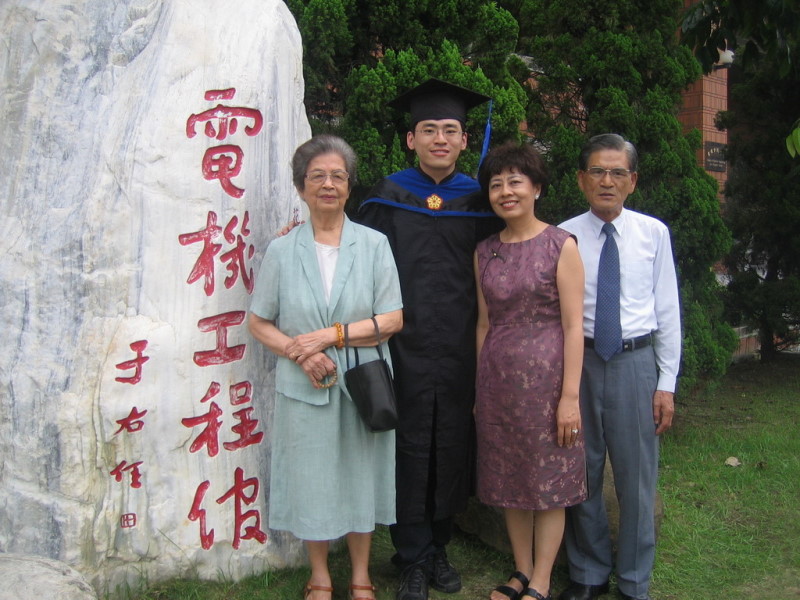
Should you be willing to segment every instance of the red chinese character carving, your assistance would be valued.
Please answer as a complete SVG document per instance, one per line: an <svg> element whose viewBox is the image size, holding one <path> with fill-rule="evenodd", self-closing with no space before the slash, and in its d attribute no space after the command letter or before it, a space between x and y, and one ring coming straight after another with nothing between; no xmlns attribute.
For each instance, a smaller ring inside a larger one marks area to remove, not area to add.
<svg viewBox="0 0 800 600"><path fill-rule="evenodd" d="M143 355L143 351L147 348L148 340L141 340L130 344L130 348L136 353L136 358L116 364L116 368L120 370L128 370L135 369L134 375L127 377L116 377L115 381L123 383L128 383L134 385L138 383L141 379L143 364L149 360L149 357Z"/></svg>
<svg viewBox="0 0 800 600"><path fill-rule="evenodd" d="M206 393L201 400L201 403L204 403L218 394L221 388L220 384L217 382L212 382L209 387Z"/></svg>
<svg viewBox="0 0 800 600"><path fill-rule="evenodd" d="M137 522L137 517L136 513L127 513L120 516L120 528L132 528L136 526Z"/></svg>
<svg viewBox="0 0 800 600"><path fill-rule="evenodd" d="M247 407L233 413L233 416L241 422L231 427L231 430L239 436L234 442L224 442L223 447L229 451L233 451L247 447L247 446L260 443L263 438L263 432L253 433L258 426L259 421L250 417L254 407Z"/></svg>
<svg viewBox="0 0 800 600"><path fill-rule="evenodd" d="M196 134L196 124L205 122L204 132L207 137L221 140L226 138L229 134L233 135L238 129L238 119L249 119L253 123L245 126L244 131L246 135L253 137L261 131L263 124L263 117L260 111L256 109L243 107L228 107L218 104L217 106L198 114L192 114L187 121L186 128L186 134L188 138L193 138ZM224 90L210 90L205 93L205 100L232 99L235 94L235 87ZM213 127L216 120L217 128Z"/></svg>
<svg viewBox="0 0 800 600"><path fill-rule="evenodd" d="M140 431L143 428L144 424L142 417L146 415L148 411L146 410L139 412L135 405L128 416L122 419L116 421L120 426L118 430L113 434L116 435L124 430L129 433Z"/></svg>
<svg viewBox="0 0 800 600"><path fill-rule="evenodd" d="M239 224L239 219L235 216L230 219L224 229L217 224L218 217L215 212L209 211L207 217L207 224L203 230L178 235L180 245L186 246L190 244L202 242L203 248L186 282L191 284L204 277L204 290L207 296L211 296L215 288L215 258L223 246L213 241L221 235L233 247L219 256L222 262L227 263L226 268L229 274L224 281L226 288L231 289L240 276L248 294L252 293L254 284L253 269L248 267L247 261L255 255L255 248L253 244L247 244L244 238L248 236L251 232L249 228L249 212L245 211L239 234L234 231Z"/></svg>
<svg viewBox="0 0 800 600"><path fill-rule="evenodd" d="M230 386L229 391L230 401L231 405L235 406L251 402L252 398L252 384L248 381L244 381Z"/></svg>
<svg viewBox="0 0 800 600"><path fill-rule="evenodd" d="M251 137L257 135L263 127L263 116L258 109L243 107L229 107L218 104L217 106L197 114L191 114L186 123L186 136L192 139L196 134L196 125L204 123L204 132L207 137L222 140L237 132L239 120L245 120L249 123L244 128L244 133ZM239 199L244 193L244 189L239 188L232 183L231 179L240 173L243 160L243 153L240 147L232 144L227 144L206 149L202 164L202 171L206 180L218 179L225 193ZM236 95L235 87L222 90L207 90L204 96L206 100L230 100Z"/></svg>
<svg viewBox="0 0 800 600"><path fill-rule="evenodd" d="M235 88L228 88L221 90L207 90L204 95L205 99L210 101L218 99L232 99L235 95L236 91Z"/></svg>
<svg viewBox="0 0 800 600"><path fill-rule="evenodd" d="M220 257L222 261L227 263L227 269L230 274L224 281L226 288L230 289L236 282L240 274L247 293L251 294L254 286L253 269L247 267L246 261L252 258L255 252L254 244L246 244L243 238L250 234L249 225L249 212L245 211L240 235L235 235L233 231L238 223L238 219L235 215L229 222L224 231L224 238L231 244L236 244L232 249L224 253Z"/></svg>
<svg viewBox="0 0 800 600"><path fill-rule="evenodd" d="M231 180L234 177L238 176L241 170L243 161L243 152L239 146L228 144L206 149L202 163L202 171L205 179L209 181L217 179L226 193L235 198L241 198L245 190L234 185Z"/></svg>
<svg viewBox="0 0 800 600"><path fill-rule="evenodd" d="M257 478L243 479L243 469L237 467L235 471L235 479L234 486L228 490L225 494L216 500L219 505L234 497L235 513L235 533L232 545L234 549L239 549L241 540L254 539L262 544L266 543L267 535L260 528L260 513L256 509L243 512L242 505L251 505L257 499L259 491L259 483ZM244 526L244 534L242 528L247 519L255 519L255 525ZM249 487L253 492L248 496L246 492Z"/></svg>
<svg viewBox="0 0 800 600"><path fill-rule="evenodd" d="M212 401L207 414L182 419L182 424L189 428L201 425L207 426L190 446L190 452L196 452L207 445L209 456L213 457L218 454L219 448L218 436L222 423L219 419L224 413L216 403ZM252 419L250 415L254 409L248 407L233 413L233 417L241 421L230 429L239 436L234 442L223 442L223 447L230 452L261 442L263 438L263 432L254 433L259 423L257 419ZM251 401L251 393L252 385L248 382L240 382L229 387L231 405L241 405ZM219 394L221 387L218 382L212 382L201 400L202 404Z"/></svg>
<svg viewBox="0 0 800 600"><path fill-rule="evenodd" d="M214 258L221 248L221 244L212 243L214 239L218 237L222 231L221 227L217 225L217 213L209 211L207 217L207 223L205 229L199 231L178 235L179 243L184 246L199 242L203 242L203 248L186 282L191 284L204 276L204 290L207 296L212 296L214 289Z"/></svg>
<svg viewBox="0 0 800 600"><path fill-rule="evenodd" d="M201 507L205 494L210 486L210 482L206 480L197 487L193 502L188 517L192 521L200 521L200 535L201 545L204 550L208 550L212 547L214 540L214 528L207 532L206 517L206 510Z"/></svg>
<svg viewBox="0 0 800 600"><path fill-rule="evenodd" d="M135 488L141 488L141 474L138 467L142 464L142 461L136 462L128 465L126 461L122 461L109 473L114 476L114 477L117 482L122 482L124 472L130 472L130 476L131 480L130 487Z"/></svg>
<svg viewBox="0 0 800 600"><path fill-rule="evenodd" d="M198 321L198 328L204 332L216 331L217 347L213 350L194 352L193 361L200 367L225 364L239 360L244 356L246 345L242 344L230 347L227 346L227 328L232 326L239 325L244 321L246 311L232 311L215 316L204 318Z"/></svg>
<svg viewBox="0 0 800 600"><path fill-rule="evenodd" d="M181 422L185 427L190 428L202 425L206 425L203 430L192 443L189 450L192 453L199 451L203 446L207 446L209 456L213 457L217 455L219 450L218 433L223 422L218 418L224 413L216 403L212 401L206 414L193 417L182 418Z"/></svg>
<svg viewBox="0 0 800 600"><path fill-rule="evenodd" d="M260 443L263 438L263 432L253 433L258 425L258 420L250 417L253 411L253 407L248 407L233 413L233 416L241 422L232 427L232 431L238 434L239 438L233 442L227 442L223 443L224 448L230 451L238 450L247 446ZM229 387L230 402L232 406L236 406L249 403L252 399L252 384L248 381L243 381Z"/></svg>

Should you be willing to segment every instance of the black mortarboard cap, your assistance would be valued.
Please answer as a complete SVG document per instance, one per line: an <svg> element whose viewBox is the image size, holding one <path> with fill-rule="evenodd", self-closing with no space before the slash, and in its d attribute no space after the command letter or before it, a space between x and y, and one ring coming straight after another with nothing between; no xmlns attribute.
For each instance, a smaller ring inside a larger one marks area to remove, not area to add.
<svg viewBox="0 0 800 600"><path fill-rule="evenodd" d="M432 78L407 91L388 103L393 108L410 113L410 124L412 129L419 121L430 120L455 119L465 124L467 111L475 106L490 100L488 96L433 78Z"/></svg>

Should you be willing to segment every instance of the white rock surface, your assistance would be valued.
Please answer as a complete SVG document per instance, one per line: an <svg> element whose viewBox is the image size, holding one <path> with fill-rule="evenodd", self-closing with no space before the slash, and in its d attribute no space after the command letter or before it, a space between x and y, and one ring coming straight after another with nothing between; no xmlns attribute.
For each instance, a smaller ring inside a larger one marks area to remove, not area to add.
<svg viewBox="0 0 800 600"><path fill-rule="evenodd" d="M76 571L64 563L51 559L37 556L0 553L0 600L65 600L97 600L98 596L86 580Z"/></svg>
<svg viewBox="0 0 800 600"><path fill-rule="evenodd" d="M295 147L311 135L303 105L301 41L294 20L282 1L244 0L224 4L213 0L4 0L0 5L0 204L6 229L0 239L0 424L0 552L32 554L64 561L85 575L101 594L126 584L183 575L237 578L299 561L300 542L267 528L270 423L274 362L249 336L242 320L249 303L247 280L257 269L269 238L302 206L292 186L288 163ZM215 218L218 229L208 243L208 270L192 276L205 247L199 235ZM207 429L203 416L216 412L217 430ZM231 353L200 354L225 345ZM240 494L229 494L240 474Z"/></svg>

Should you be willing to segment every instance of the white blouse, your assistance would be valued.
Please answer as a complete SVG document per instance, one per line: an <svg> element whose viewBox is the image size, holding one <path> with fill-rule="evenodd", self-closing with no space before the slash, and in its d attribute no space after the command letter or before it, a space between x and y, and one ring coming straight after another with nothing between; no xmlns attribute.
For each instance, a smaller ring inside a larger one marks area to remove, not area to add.
<svg viewBox="0 0 800 600"><path fill-rule="evenodd" d="M339 254L339 246L331 246L315 242L316 252L319 267L322 279L322 283L326 302L330 302L330 297L333 279Z"/></svg>

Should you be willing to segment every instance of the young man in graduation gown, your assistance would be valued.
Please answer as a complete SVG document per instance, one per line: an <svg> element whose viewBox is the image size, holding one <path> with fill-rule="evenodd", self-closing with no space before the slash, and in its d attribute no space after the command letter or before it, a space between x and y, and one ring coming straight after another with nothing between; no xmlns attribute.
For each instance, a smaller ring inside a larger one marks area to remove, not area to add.
<svg viewBox="0 0 800 600"><path fill-rule="evenodd" d="M390 242L399 273L404 304L404 329L390 340L398 398L399 424L396 432L397 524L389 528L396 551L392 561L402 570L396 600L426 600L429 587L452 594L461 588L461 577L448 560L445 548L451 537L454 515L465 509L471 486L472 413L474 398L476 295L472 256L477 242L500 228L500 223L482 198L477 181L457 171L455 163L467 144L466 110L487 101L488 97L432 78L389 103L411 115L407 144L418 156L418 166L390 175L375 185L361 205L356 220L385 234Z"/></svg>

